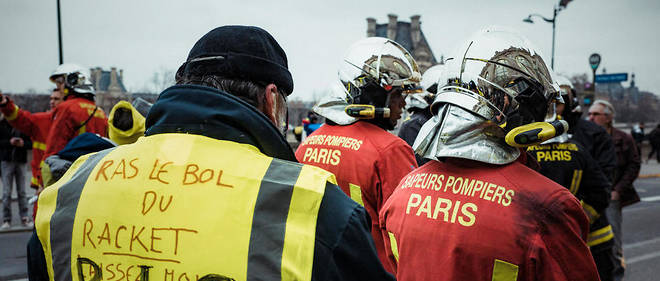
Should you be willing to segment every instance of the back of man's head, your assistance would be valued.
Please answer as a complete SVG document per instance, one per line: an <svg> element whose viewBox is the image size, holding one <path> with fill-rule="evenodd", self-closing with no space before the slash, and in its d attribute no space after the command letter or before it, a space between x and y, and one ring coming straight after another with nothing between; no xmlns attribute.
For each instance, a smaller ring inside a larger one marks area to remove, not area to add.
<svg viewBox="0 0 660 281"><path fill-rule="evenodd" d="M185 63L181 65L176 74L176 84L199 84L219 89L236 96L258 108L262 107L263 100L262 96L266 85L273 83L284 93L288 96L293 90L293 80L288 68L288 64L286 54L274 38L266 31L260 28L251 26L223 26L212 30L198 40L191 50Z"/></svg>

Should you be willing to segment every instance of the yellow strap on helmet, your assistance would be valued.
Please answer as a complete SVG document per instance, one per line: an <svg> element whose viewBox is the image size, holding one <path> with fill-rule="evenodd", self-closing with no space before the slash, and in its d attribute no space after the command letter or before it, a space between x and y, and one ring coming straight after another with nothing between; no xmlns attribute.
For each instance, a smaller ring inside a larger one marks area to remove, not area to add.
<svg viewBox="0 0 660 281"><path fill-rule="evenodd" d="M513 147L526 147L532 145L538 144L553 138L562 134L568 130L568 123L563 120L557 120L550 122L535 122L520 126L513 129L504 137L507 144Z"/></svg>

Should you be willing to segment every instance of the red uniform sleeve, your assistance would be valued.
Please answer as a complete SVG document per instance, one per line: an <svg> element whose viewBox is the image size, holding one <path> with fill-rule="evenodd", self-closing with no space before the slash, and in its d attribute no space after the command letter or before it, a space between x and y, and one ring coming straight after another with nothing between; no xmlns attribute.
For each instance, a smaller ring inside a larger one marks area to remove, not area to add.
<svg viewBox="0 0 660 281"><path fill-rule="evenodd" d="M76 136L74 131L75 127L74 120L72 117L72 113L68 107L62 107L58 106L53 113L53 121L46 140L47 148L43 159L55 154L65 147L69 140Z"/></svg>
<svg viewBox="0 0 660 281"><path fill-rule="evenodd" d="M38 124L32 119L33 114L28 111L24 110L15 105L12 100L9 100L5 107L0 107L0 110L6 118L11 125L13 127L17 129L27 136L34 136L38 130Z"/></svg>
<svg viewBox="0 0 660 281"><path fill-rule="evenodd" d="M590 251L585 241L588 233L588 220L579 203L567 190L560 190L548 198L553 202L548 209L539 211L546 212L547 221L539 222L539 233L534 242L535 248L530 251L530 268L526 271L531 275L525 280L591 280L596 281L600 279Z"/></svg>
<svg viewBox="0 0 660 281"><path fill-rule="evenodd" d="M382 186L382 192L379 196L379 200L376 212L380 212L381 209L385 202L396 188L403 177L418 167L417 165L414 153L411 148L402 140L388 145L382 153L376 165L378 176Z"/></svg>
<svg viewBox="0 0 660 281"><path fill-rule="evenodd" d="M378 196L377 208L374 220L378 222L380 231L383 239L374 239L375 242L384 244L385 253L381 253L381 261L385 264L388 260L390 265L385 267L396 275L397 264L392 252L392 241L390 241L389 235L385 228L384 224L385 220L378 218L382 215L379 215L387 200L392 194L403 178L413 170L417 168L417 163L412 148L402 140L393 143L387 146L376 164L377 171L381 186L381 192ZM374 237L379 234L373 233Z"/></svg>
<svg viewBox="0 0 660 281"><path fill-rule="evenodd" d="M385 210L379 213L380 228L382 236L383 242L385 244L385 248L386 260L382 260L383 264L387 263L388 268L394 276L397 276L398 268L398 250L397 237L392 233L388 232L386 225L387 217L387 213ZM394 253L396 247L397 253Z"/></svg>

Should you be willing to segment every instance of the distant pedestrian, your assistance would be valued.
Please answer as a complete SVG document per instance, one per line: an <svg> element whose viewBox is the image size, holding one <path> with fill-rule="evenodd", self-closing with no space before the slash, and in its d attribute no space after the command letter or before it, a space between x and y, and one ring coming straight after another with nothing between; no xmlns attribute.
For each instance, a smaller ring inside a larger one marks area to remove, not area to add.
<svg viewBox="0 0 660 281"><path fill-rule="evenodd" d="M652 149L647 158L646 163L650 160L654 153L656 154L656 159L660 164L660 124L658 124L658 126L649 133L648 137L650 145Z"/></svg>
<svg viewBox="0 0 660 281"><path fill-rule="evenodd" d="M645 138L644 127L644 122L640 122L636 125L634 125L631 131L631 135L635 141L637 148L638 152L639 153L641 158L641 149L642 143Z"/></svg>
<svg viewBox="0 0 660 281"><path fill-rule="evenodd" d="M624 276L625 265L623 257L622 238L622 208L626 206L640 201L639 197L636 192L632 184L638 176L640 168L641 160L636 148L635 143L631 135L613 127L613 123L615 110L611 103L603 100L596 100L589 109L588 117L591 121L605 128L607 132L611 135L615 146L617 165L614 171L613 178L613 186L611 194L611 201L606 213L614 231L615 237L615 241L614 252L617 262L614 272L615 280L619 280Z"/></svg>
<svg viewBox="0 0 660 281"><path fill-rule="evenodd" d="M16 187L16 193L18 198L19 210L22 225L27 227L31 225L30 219L28 213L27 197L25 191L25 174L27 158L27 151L32 145L30 138L11 127L2 114L2 119L0 122L0 153L2 176L3 191L2 195L3 207L3 223L1 228L5 229L11 226L12 211L11 206L11 198L14 182Z"/></svg>

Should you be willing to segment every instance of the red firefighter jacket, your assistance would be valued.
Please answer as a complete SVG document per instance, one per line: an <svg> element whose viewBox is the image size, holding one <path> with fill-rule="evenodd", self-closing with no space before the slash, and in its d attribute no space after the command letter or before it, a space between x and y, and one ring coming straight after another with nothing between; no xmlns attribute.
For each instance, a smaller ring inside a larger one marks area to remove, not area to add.
<svg viewBox="0 0 660 281"><path fill-rule="evenodd" d="M47 146L44 159L56 153L65 147L68 142L76 136L85 132L89 132L98 134L104 137L107 137L108 124L106 115L100 107L97 108L93 101L75 96L70 96L63 102L56 107L53 112L53 121L46 142Z"/></svg>
<svg viewBox="0 0 660 281"><path fill-rule="evenodd" d="M343 192L359 203L364 206L371 218L372 228L372 233L379 256L386 269L391 272L387 262L378 217L378 213L383 205L403 176L417 167L413 151L403 140L381 128L368 122L359 121L353 124L344 126L326 124L322 126L304 140L296 151L296 157L300 162L320 167L335 174L337 181Z"/></svg>
<svg viewBox="0 0 660 281"><path fill-rule="evenodd" d="M32 172L31 186L35 187L43 186L40 169L40 162L42 161L46 148L46 139L51 125L52 111L36 113L31 113L16 106L12 100L9 100L7 104L3 107L0 107L0 111L3 113L10 125L31 138L32 142L32 152L33 156L30 164Z"/></svg>
<svg viewBox="0 0 660 281"><path fill-rule="evenodd" d="M485 164L468 160L450 158L444 163L432 161L404 177L381 211L380 216L389 259L399 280L600 280L593 259L585 242L588 232L588 221L578 201L568 190L517 162L502 166Z"/></svg>

